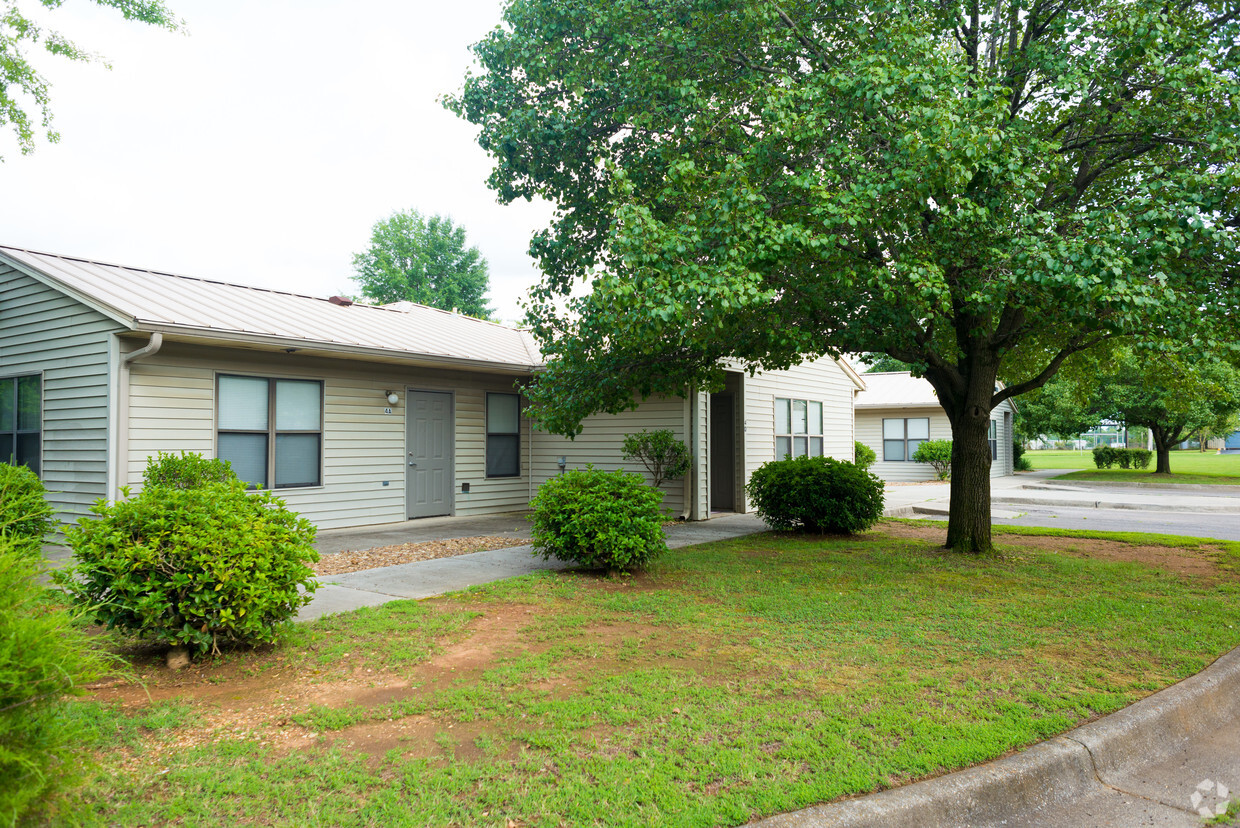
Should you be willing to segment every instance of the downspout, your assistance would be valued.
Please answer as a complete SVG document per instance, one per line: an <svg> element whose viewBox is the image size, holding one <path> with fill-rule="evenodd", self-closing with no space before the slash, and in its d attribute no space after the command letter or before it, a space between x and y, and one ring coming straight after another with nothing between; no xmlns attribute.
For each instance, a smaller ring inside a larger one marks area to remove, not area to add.
<svg viewBox="0 0 1240 828"><path fill-rule="evenodd" d="M534 428L532 418L526 417L526 419L529 424L529 436L527 448L528 482L528 494L527 503L533 499L534 495L534 466L533 462L534 454Z"/></svg>
<svg viewBox="0 0 1240 828"><path fill-rule="evenodd" d="M127 465L128 461L129 412L130 364L157 354L163 343L163 335L159 332L153 332L146 346L124 355L120 360L116 390L117 394L114 410L116 414L115 443L115 466L109 463L109 500L113 501L126 476L122 471L122 464ZM119 353L119 340L116 347Z"/></svg>
<svg viewBox="0 0 1240 828"><path fill-rule="evenodd" d="M685 393L683 410L684 420L684 433L690 444L690 451L692 457L695 445L692 428L692 405L691 398L692 390L687 388ZM680 516L682 520L688 520L691 513L691 504L693 488L693 478L694 470L692 467L689 472L684 475L683 486L683 508Z"/></svg>

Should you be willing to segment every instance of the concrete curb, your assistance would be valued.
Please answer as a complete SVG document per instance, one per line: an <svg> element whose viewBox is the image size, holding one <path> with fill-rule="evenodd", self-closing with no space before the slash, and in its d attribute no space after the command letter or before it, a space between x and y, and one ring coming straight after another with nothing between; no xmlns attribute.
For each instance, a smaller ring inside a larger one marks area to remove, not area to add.
<svg viewBox="0 0 1240 828"><path fill-rule="evenodd" d="M1236 505L1190 504L1158 503L1127 503L1096 500L1024 497L1014 496L992 496L992 503L1073 508L1087 508L1167 512L1214 513L1240 513L1240 508Z"/></svg>
<svg viewBox="0 0 1240 828"><path fill-rule="evenodd" d="M1240 485L1222 484L1184 484L1150 483L1135 481L1099 481L1051 478L1039 483L1027 484L1022 488L1051 489L1059 489L1079 487L1098 488L1116 487L1121 488L1147 489L1167 493L1172 493L1186 491L1217 492L1221 497L1240 493Z"/></svg>
<svg viewBox="0 0 1240 828"><path fill-rule="evenodd" d="M751 824L765 828L882 828L896 824L905 828L985 828L1029 820L1040 812L1067 805L1088 795L1112 790L1108 781L1138 765L1157 762L1180 751L1183 745L1240 716L1240 648L1235 648L1201 672L1116 713L1002 759L987 764L856 799L827 804L775 816Z"/></svg>

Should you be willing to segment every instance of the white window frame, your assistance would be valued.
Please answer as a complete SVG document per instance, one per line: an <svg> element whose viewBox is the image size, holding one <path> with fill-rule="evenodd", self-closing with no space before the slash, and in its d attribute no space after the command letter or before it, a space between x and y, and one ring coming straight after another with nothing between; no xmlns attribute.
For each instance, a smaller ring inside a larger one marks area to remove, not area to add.
<svg viewBox="0 0 1240 828"><path fill-rule="evenodd" d="M775 460L783 460L787 456L795 457L804 456L825 456L825 420L824 403L820 400L775 397L774 402L774 438ZM803 431L798 429L797 416L797 404L804 406L805 424ZM787 406L787 430L780 430L780 406Z"/></svg>
<svg viewBox="0 0 1240 828"><path fill-rule="evenodd" d="M882 462L912 462L912 455L916 452L916 447L930 439L930 417L911 417L909 418L882 418ZM923 438L909 438L909 425L910 421L925 421L926 425L925 432L927 436ZM888 438L887 422L901 422L902 438ZM893 458L888 456L888 444L897 442L902 444L903 457ZM910 442L917 444L910 450Z"/></svg>

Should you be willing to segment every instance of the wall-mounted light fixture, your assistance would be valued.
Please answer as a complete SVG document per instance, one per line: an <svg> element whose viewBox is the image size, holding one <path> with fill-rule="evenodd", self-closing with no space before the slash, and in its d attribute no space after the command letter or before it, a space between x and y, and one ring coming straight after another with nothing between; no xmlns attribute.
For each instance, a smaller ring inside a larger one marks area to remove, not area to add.
<svg viewBox="0 0 1240 828"><path fill-rule="evenodd" d="M397 404L399 400L399 396L394 392L385 390L383 393L385 397L387 402L391 405Z"/></svg>
<svg viewBox="0 0 1240 828"><path fill-rule="evenodd" d="M565 469L567 462L566 456L559 456L557 462L558 465L561 471Z"/></svg>

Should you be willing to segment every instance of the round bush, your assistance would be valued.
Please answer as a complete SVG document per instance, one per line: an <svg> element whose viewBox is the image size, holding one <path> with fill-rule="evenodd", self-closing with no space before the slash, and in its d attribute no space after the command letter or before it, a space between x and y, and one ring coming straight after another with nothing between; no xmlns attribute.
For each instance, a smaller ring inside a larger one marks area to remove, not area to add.
<svg viewBox="0 0 1240 828"><path fill-rule="evenodd" d="M73 717L67 715L68 696L81 693L87 683L98 678L107 666L103 656L64 610L36 580L40 566L10 538L0 537L0 825L24 824L35 816L55 792L72 788L83 765L83 733ZM38 824L59 822L45 813Z"/></svg>
<svg viewBox="0 0 1240 828"><path fill-rule="evenodd" d="M882 515L884 490L882 480L853 463L825 457L804 457L768 462L753 472L746 489L754 508L772 528L817 533L851 534L869 529Z"/></svg>
<svg viewBox="0 0 1240 828"><path fill-rule="evenodd" d="M864 470L868 470L876 460L877 456L875 451L867 445L859 441L855 441L854 446L854 461L855 465Z"/></svg>
<svg viewBox="0 0 1240 828"><path fill-rule="evenodd" d="M226 482L236 477L229 461L221 459L209 459L199 454L186 452L177 455L170 453L158 452L157 457L148 459L148 463L143 475L144 486L148 487L157 485L172 488L192 488L214 482Z"/></svg>
<svg viewBox="0 0 1240 828"><path fill-rule="evenodd" d="M53 527L53 510L46 501L46 490L37 475L26 466L16 466L0 463L0 536L10 540L14 550L40 560L43 540Z"/></svg>
<svg viewBox="0 0 1240 828"><path fill-rule="evenodd" d="M660 507L663 493L647 486L638 475L617 471L609 473L589 467L585 470L571 470L544 483L532 501L532 541L535 552L546 558L553 557L593 569L605 568L626 571L643 567L666 550Z"/></svg>
<svg viewBox="0 0 1240 828"><path fill-rule="evenodd" d="M84 518L65 531L75 556L75 565L56 578L77 602L91 609L99 623L197 652L218 652L220 644L254 644L274 641L282 627L310 600L317 583L308 564L319 559L313 545L316 529L267 491L247 492L246 484L234 478L183 488L154 485L143 489L138 496L109 505L100 500L92 508L98 519Z"/></svg>
<svg viewBox="0 0 1240 828"><path fill-rule="evenodd" d="M916 449L911 458L915 462L930 464L939 480L947 480L951 477L952 440L939 439L923 441Z"/></svg>

